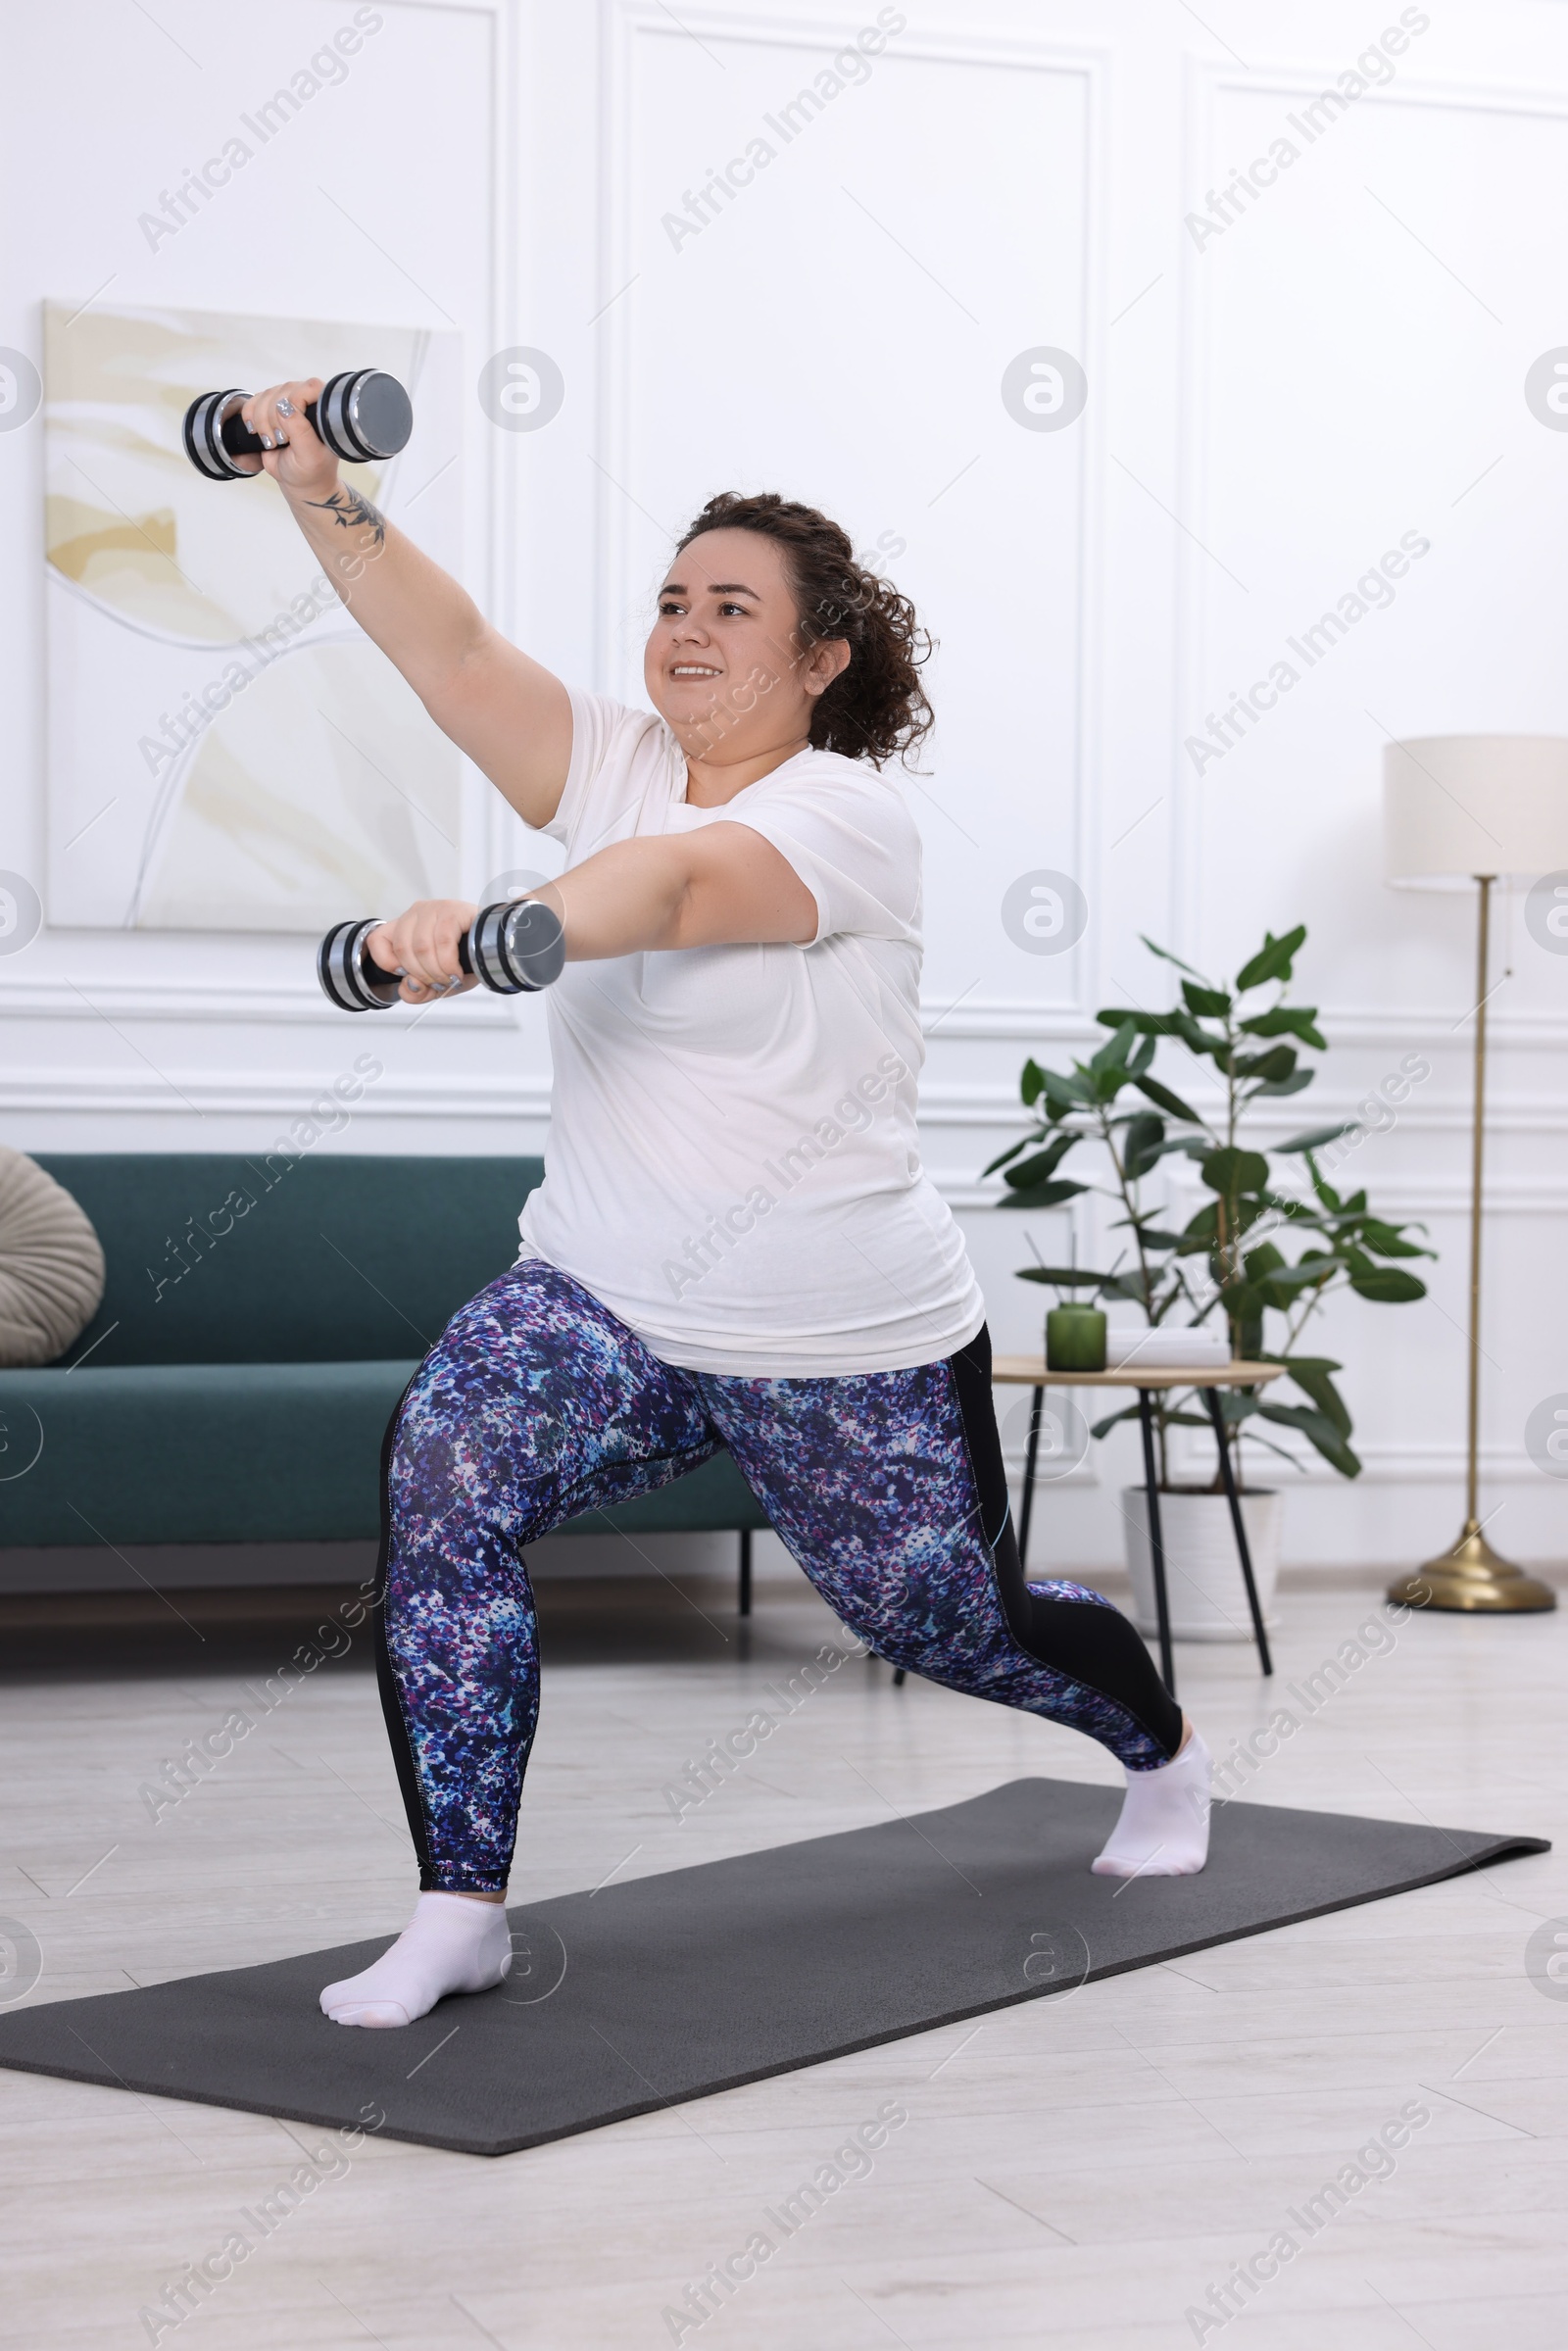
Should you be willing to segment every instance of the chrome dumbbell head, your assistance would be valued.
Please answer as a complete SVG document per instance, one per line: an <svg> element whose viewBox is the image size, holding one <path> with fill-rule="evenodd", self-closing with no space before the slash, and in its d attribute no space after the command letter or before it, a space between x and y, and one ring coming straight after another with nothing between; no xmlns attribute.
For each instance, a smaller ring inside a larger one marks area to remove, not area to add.
<svg viewBox="0 0 1568 2351"><path fill-rule="evenodd" d="M231 388L204 394L190 404L183 420L183 442L189 461L210 480L224 481L243 477L243 469L234 464L231 451L223 436L226 424L230 434L251 442L258 453L262 445L239 424L238 412L248 395L241 390Z"/></svg>
<svg viewBox="0 0 1568 2351"><path fill-rule="evenodd" d="M397 379L384 371L368 368L337 374L326 383L318 400L306 411L323 443L344 461L361 462L387 458L404 449L412 433L413 414L409 394Z"/></svg>
<svg viewBox="0 0 1568 2351"><path fill-rule="evenodd" d="M464 944L466 963L491 991L508 994L538 991L551 985L560 976L564 960L564 929L559 917L547 904L532 899L500 903L481 908Z"/></svg>
<svg viewBox="0 0 1568 2351"><path fill-rule="evenodd" d="M368 955L367 945L370 934L382 924L379 917L339 922L325 935L318 953L318 975L327 999L340 1008L352 1012L388 1007L399 1000L400 979L396 973L384 970Z"/></svg>

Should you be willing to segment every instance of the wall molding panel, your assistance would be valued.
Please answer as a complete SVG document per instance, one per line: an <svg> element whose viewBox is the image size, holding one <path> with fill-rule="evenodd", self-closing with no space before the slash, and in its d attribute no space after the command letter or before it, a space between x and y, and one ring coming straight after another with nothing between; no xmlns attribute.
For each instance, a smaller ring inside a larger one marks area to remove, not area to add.
<svg viewBox="0 0 1568 2351"><path fill-rule="evenodd" d="M601 139L602 176L600 292L606 327L598 418L600 635L595 683L610 694L625 690L619 636L622 615L637 606L645 588L631 554L634 511L646 514L633 484L632 409L640 374L632 356L634 307L619 297L639 276L632 162L638 150L636 43L641 39L787 49L825 58L853 37L842 22L784 17L745 8L683 10L676 20L655 0L608 0ZM976 68L1077 81L1082 91L1084 156L1077 195L1084 226L1078 270L1085 366L1098 375L1103 340L1107 80L1111 57L1101 42L1072 43L975 32L956 22L947 28L906 24L877 67L920 65L952 73ZM1092 814L1101 793L1098 712L1102 593L1101 575L1105 452L1094 407L1082 418L1074 598L1080 631L1075 661L1069 868L1095 887L1100 846ZM1046 1016L1065 1034L1088 1028L1099 992L1092 937L1072 950L1070 1001ZM975 1037L1041 1033L1037 1014L1014 1028L1012 1015L1029 1008L1005 1003L995 1008L992 1025L956 1010L948 1033ZM658 518L667 531L686 518L671 514Z"/></svg>

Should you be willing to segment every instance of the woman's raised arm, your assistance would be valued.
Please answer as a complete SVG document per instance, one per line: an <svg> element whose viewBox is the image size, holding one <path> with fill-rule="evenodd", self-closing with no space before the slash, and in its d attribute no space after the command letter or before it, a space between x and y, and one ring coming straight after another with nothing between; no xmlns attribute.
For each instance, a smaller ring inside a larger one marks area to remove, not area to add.
<svg viewBox="0 0 1568 2351"><path fill-rule="evenodd" d="M569 764L572 729L568 694L559 678L509 643L489 624L466 591L339 476L338 459L318 440L303 412L323 390L320 378L278 384L249 398L241 412L247 424L270 446L249 469L263 468L273 476L327 577L358 622L407 679L438 726L477 764L529 826L546 825L558 808Z"/></svg>

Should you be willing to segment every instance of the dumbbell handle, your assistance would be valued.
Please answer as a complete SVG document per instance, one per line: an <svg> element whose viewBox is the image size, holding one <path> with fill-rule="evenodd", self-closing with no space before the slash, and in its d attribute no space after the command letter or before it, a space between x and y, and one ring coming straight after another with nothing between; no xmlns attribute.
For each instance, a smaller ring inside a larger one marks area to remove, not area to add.
<svg viewBox="0 0 1568 2351"><path fill-rule="evenodd" d="M223 418L218 434L223 447L231 456L261 456L268 445L245 424L239 413L235 411ZM303 416L319 438L317 402L310 402L303 411Z"/></svg>

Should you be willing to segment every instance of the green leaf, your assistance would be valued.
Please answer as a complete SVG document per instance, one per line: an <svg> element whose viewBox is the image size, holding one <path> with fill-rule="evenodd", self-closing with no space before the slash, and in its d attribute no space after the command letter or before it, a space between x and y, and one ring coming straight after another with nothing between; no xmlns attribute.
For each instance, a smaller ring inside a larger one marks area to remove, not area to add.
<svg viewBox="0 0 1568 2351"><path fill-rule="evenodd" d="M1303 1289L1318 1286L1336 1270L1337 1260L1327 1255L1302 1260L1293 1267L1288 1267L1272 1277L1272 1285L1280 1296L1276 1301L1282 1305Z"/></svg>
<svg viewBox="0 0 1568 2351"><path fill-rule="evenodd" d="M989 1176L1011 1161L1021 1151L1028 1148L1032 1138L1024 1138L1009 1147L983 1169L983 1176Z"/></svg>
<svg viewBox="0 0 1568 2351"><path fill-rule="evenodd" d="M1427 1296L1426 1285L1414 1276L1392 1267L1369 1269L1366 1273L1350 1272L1350 1287L1361 1297L1375 1302L1413 1302Z"/></svg>
<svg viewBox="0 0 1568 2351"><path fill-rule="evenodd" d="M1232 1281L1221 1287L1220 1303L1227 1319L1234 1323L1251 1322L1258 1318L1266 1301L1260 1290L1250 1282L1238 1282Z"/></svg>
<svg viewBox="0 0 1568 2351"><path fill-rule="evenodd" d="M1033 1107L1045 1086L1046 1074L1031 1056L1026 1059L1020 1081L1020 1093L1025 1107Z"/></svg>
<svg viewBox="0 0 1568 2351"><path fill-rule="evenodd" d="M1176 1010L1168 1016L1172 1024L1171 1033L1179 1038L1197 1056L1211 1056L1222 1069L1225 1065L1231 1050L1224 1034L1213 1035L1206 1031L1185 1010Z"/></svg>
<svg viewBox="0 0 1568 2351"><path fill-rule="evenodd" d="M1338 1365L1327 1366L1309 1359L1285 1357L1293 1381L1310 1398L1312 1403L1338 1428L1343 1438L1348 1440L1351 1432L1350 1416L1330 1374Z"/></svg>
<svg viewBox="0 0 1568 2351"><path fill-rule="evenodd" d="M1286 1153L1310 1151L1346 1134L1357 1131L1357 1123L1352 1121L1307 1131L1274 1147L1279 1152Z"/></svg>
<svg viewBox="0 0 1568 2351"><path fill-rule="evenodd" d="M1261 1037L1294 1035L1308 1045L1320 1050L1327 1050L1327 1042L1315 1025L1316 1007L1300 1007L1277 1005L1268 1011L1245 1020L1239 1024L1243 1032Z"/></svg>
<svg viewBox="0 0 1568 2351"><path fill-rule="evenodd" d="M1234 1065L1235 1073L1239 1078L1256 1078L1270 1085L1290 1077L1297 1067L1298 1055L1294 1047L1281 1044L1261 1053L1237 1055Z"/></svg>
<svg viewBox="0 0 1568 2351"><path fill-rule="evenodd" d="M1252 1429L1248 1432L1249 1440L1255 1445L1259 1445L1300 1472L1301 1465L1296 1455L1266 1437L1258 1429Z"/></svg>
<svg viewBox="0 0 1568 2351"><path fill-rule="evenodd" d="M1126 1019L1119 1024L1115 1033L1091 1058L1089 1067L1096 1072L1102 1072L1125 1062L1137 1041L1139 1031L1132 1019Z"/></svg>
<svg viewBox="0 0 1568 2351"><path fill-rule="evenodd" d="M1334 1212L1340 1211L1343 1205L1340 1196L1321 1174L1310 1151L1306 1153L1309 1176L1314 1193L1323 1205Z"/></svg>
<svg viewBox="0 0 1568 2351"><path fill-rule="evenodd" d="M1317 1073L1311 1069L1298 1069L1283 1079L1260 1084L1253 1089L1253 1094L1268 1096L1291 1096L1302 1091L1313 1083Z"/></svg>
<svg viewBox="0 0 1568 2351"><path fill-rule="evenodd" d="M1233 1146L1226 1146L1206 1153L1200 1163L1200 1176L1210 1190L1223 1197L1233 1199L1241 1195L1259 1192L1268 1181L1268 1164L1264 1154Z"/></svg>
<svg viewBox="0 0 1568 2351"><path fill-rule="evenodd" d="M1160 1082L1145 1074L1137 1073L1134 1077L1134 1082L1147 1099L1170 1115L1193 1124L1201 1124L1199 1115L1181 1098Z"/></svg>
<svg viewBox="0 0 1568 2351"><path fill-rule="evenodd" d="M1128 1074L1135 1079L1141 1076L1150 1067L1156 1051L1156 1040L1152 1035L1145 1033L1128 1058Z"/></svg>
<svg viewBox="0 0 1568 2351"><path fill-rule="evenodd" d="M1016 1189L1043 1182L1052 1175L1062 1158L1082 1138L1073 1132L1055 1137L1046 1148L1007 1172L1005 1182Z"/></svg>
<svg viewBox="0 0 1568 2351"><path fill-rule="evenodd" d="M1097 1440L1103 1438L1119 1422L1138 1419L1140 1409L1136 1404L1121 1409L1105 1417L1094 1425L1091 1432L1093 1438Z"/></svg>
<svg viewBox="0 0 1568 2351"><path fill-rule="evenodd" d="M1366 1249L1381 1256L1392 1257L1433 1256L1435 1252L1420 1246L1409 1243L1402 1238L1402 1230L1370 1216L1360 1220L1360 1237Z"/></svg>
<svg viewBox="0 0 1568 2351"><path fill-rule="evenodd" d="M1306 1437L1324 1458L1343 1475L1352 1479L1360 1474L1361 1463L1335 1423L1326 1413L1310 1407L1270 1404L1260 1405L1261 1415L1271 1422L1298 1430Z"/></svg>
<svg viewBox="0 0 1568 2351"><path fill-rule="evenodd" d="M1141 941L1150 952L1158 957L1171 963L1200 982L1203 977L1196 969L1171 952L1156 944L1145 934L1140 934Z"/></svg>
<svg viewBox="0 0 1568 2351"><path fill-rule="evenodd" d="M1026 1190L1020 1189L997 1203L1001 1208L1017 1209L1042 1209L1057 1205L1067 1200L1086 1193L1092 1188L1086 1184L1064 1180L1055 1180L1037 1184ZM1013 1181L1010 1174L1006 1181Z"/></svg>
<svg viewBox="0 0 1568 2351"><path fill-rule="evenodd" d="M1042 1073L1043 1089L1049 1108L1057 1118L1073 1114L1075 1110L1093 1107L1094 1094L1089 1082L1078 1076L1047 1071Z"/></svg>
<svg viewBox="0 0 1568 2351"><path fill-rule="evenodd" d="M1137 1180L1157 1163L1164 1138L1164 1121L1152 1112L1143 1112L1131 1119L1124 1136L1122 1151L1124 1170L1129 1180Z"/></svg>
<svg viewBox="0 0 1568 2351"><path fill-rule="evenodd" d="M1222 1018L1232 1009L1232 999L1225 991L1184 980L1181 986L1182 997L1191 1012L1201 1017Z"/></svg>
<svg viewBox="0 0 1568 2351"><path fill-rule="evenodd" d="M1299 926L1278 939L1266 931L1264 947L1238 972L1235 985L1238 994L1244 994L1269 981L1290 979L1293 959L1307 936L1305 925Z"/></svg>
<svg viewBox="0 0 1568 2351"><path fill-rule="evenodd" d="M1155 1013L1105 1006L1097 1012L1096 1021L1100 1025L1117 1029L1130 1022L1140 1036L1159 1037L1178 1033L1177 1020L1186 1016L1175 1013Z"/></svg>

